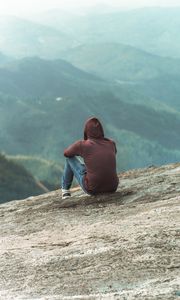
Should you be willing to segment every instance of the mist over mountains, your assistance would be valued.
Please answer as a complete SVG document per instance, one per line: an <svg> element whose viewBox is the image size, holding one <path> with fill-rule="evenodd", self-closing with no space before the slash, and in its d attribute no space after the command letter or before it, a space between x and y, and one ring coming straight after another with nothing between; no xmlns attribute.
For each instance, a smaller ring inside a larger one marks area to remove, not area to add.
<svg viewBox="0 0 180 300"><path fill-rule="evenodd" d="M155 8L144 8L121 11L100 12L96 11L95 13L92 11L85 14L74 14L59 10L51 10L44 13L32 15L28 20L11 16L5 17L1 16L0 25L0 31L1 37L0 44L0 48L2 52L13 54L19 57L32 56L36 55L45 58L61 58L60 51L64 50L84 44L95 43L120 43L132 46L160 56L180 57L180 38L178 32L180 24L180 7Z"/></svg>
<svg viewBox="0 0 180 300"><path fill-rule="evenodd" d="M63 32L69 34L81 44L94 43L100 42L121 43L133 46L151 53L163 56L180 57L180 38L178 33L178 29L180 25L180 7L166 7L162 8L158 7L150 7L148 8L143 8L105 13L99 12L86 14L81 16L62 13L59 11L50 11L52 12L38 15L32 17L33 20L42 24L45 24L57 29L63 29Z"/></svg>
<svg viewBox="0 0 180 300"><path fill-rule="evenodd" d="M42 96L66 96L72 94L72 88L80 85L82 89L86 90L90 88L91 82L95 85L101 85L102 80L97 78L97 76L92 75L75 67L67 62L62 60L55 60L51 61L42 59L37 57L29 57L9 63L5 66L0 69L0 91L7 94L17 96L31 96L35 97Z"/></svg>
<svg viewBox="0 0 180 300"><path fill-rule="evenodd" d="M58 58L60 51L64 50L76 44L68 35L58 30L45 25L38 24L30 21L12 16L1 16L0 21L0 37L1 35L0 44L0 49L4 54L18 58L26 57L31 56L38 56L46 58Z"/></svg>
<svg viewBox="0 0 180 300"><path fill-rule="evenodd" d="M2 17L0 23L0 151L10 155L12 163L17 161L31 172L36 180L42 181L49 189L53 189L58 183L58 172L61 173L64 161L63 149L76 140L82 138L84 122L89 117L95 115L100 118L105 128L106 136L113 138L116 142L118 150L117 165L118 171L155 164L180 161L180 138L179 134L180 122L180 46L177 33L179 29L180 9L173 9L147 8L128 11L114 12L91 12L85 15L66 14L58 11L51 11L44 14L34 16L29 20L22 19L15 17ZM46 176L42 176L43 163L46 171ZM50 178L54 178L55 186Z"/></svg>
<svg viewBox="0 0 180 300"><path fill-rule="evenodd" d="M117 43L102 43L98 42L100 43L85 44L75 47L67 51L65 51L63 55L66 60L71 62L74 65L84 70L87 70L92 73L95 73L103 78L111 80L121 80L134 81L145 80L155 78L161 76L163 74L172 75L176 75L180 74L180 59L176 59L169 57L162 57L158 55L150 54L150 53L134 47L123 44Z"/></svg>

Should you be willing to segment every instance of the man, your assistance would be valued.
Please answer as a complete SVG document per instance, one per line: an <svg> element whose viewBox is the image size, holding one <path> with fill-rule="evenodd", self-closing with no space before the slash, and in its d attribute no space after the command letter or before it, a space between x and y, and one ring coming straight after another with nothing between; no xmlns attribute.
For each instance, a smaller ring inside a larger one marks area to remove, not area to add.
<svg viewBox="0 0 180 300"><path fill-rule="evenodd" d="M66 159L63 176L62 177L62 198L64 199L71 196L70 189L74 175L84 192L90 195L95 195L99 193L103 193L114 192L117 190L119 179L116 172L116 155L117 151L115 142L110 139L104 137L104 131L102 125L98 119L93 117L86 121L84 131L84 140L77 141L64 150L64 155ZM75 156L80 156L84 159L84 163L83 163Z"/></svg>

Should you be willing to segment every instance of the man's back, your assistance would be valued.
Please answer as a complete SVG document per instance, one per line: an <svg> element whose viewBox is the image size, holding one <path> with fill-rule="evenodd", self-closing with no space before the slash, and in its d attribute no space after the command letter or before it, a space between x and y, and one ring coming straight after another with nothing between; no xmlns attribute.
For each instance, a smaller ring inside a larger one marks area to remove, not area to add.
<svg viewBox="0 0 180 300"><path fill-rule="evenodd" d="M87 139L86 141L82 141L82 156L84 160L86 166L87 172L84 179L85 186L88 192L93 193L108 192L112 192L116 190L118 183L118 179L116 171L116 148L114 142L110 140L106 139Z"/></svg>

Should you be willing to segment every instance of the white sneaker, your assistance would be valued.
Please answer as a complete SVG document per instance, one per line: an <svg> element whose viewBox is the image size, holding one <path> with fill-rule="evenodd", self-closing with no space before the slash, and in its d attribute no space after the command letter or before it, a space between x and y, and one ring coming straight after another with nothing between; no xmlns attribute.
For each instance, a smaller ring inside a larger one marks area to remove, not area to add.
<svg viewBox="0 0 180 300"><path fill-rule="evenodd" d="M71 194L69 190L63 189L62 190L62 199L65 199L71 197Z"/></svg>

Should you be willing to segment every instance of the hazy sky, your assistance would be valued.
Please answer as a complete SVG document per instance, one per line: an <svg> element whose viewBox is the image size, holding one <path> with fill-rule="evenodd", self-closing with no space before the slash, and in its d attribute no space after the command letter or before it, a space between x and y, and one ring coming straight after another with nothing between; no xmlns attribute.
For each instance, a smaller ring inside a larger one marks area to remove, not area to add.
<svg viewBox="0 0 180 300"><path fill-rule="evenodd" d="M128 7L151 6L180 6L180 0L0 0L0 14L12 14L21 15L29 13L36 12L54 8L60 8L72 10L75 7L77 10L79 6L88 7L104 3L110 5L124 7Z"/></svg>

